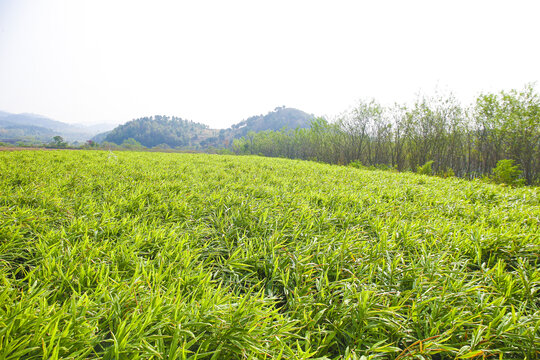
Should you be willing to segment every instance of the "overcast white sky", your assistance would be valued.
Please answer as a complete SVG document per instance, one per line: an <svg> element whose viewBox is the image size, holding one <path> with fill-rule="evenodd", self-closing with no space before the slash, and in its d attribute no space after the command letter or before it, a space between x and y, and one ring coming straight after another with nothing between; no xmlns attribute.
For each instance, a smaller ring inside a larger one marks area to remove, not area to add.
<svg viewBox="0 0 540 360"><path fill-rule="evenodd" d="M279 0L267 1L245 0L214 1L26 0L0 0L0 111L37 113L62 121L76 123L124 122L137 117L156 114L173 115L207 124L213 127L227 127L251 115L265 113L281 105L296 107L310 113L332 117L348 108L360 99L374 98L384 103L411 101L419 91L429 94L437 88L453 91L458 98L466 102L482 91L496 91L522 87L527 83L540 81L540 1L434 1L319 1Z"/></svg>

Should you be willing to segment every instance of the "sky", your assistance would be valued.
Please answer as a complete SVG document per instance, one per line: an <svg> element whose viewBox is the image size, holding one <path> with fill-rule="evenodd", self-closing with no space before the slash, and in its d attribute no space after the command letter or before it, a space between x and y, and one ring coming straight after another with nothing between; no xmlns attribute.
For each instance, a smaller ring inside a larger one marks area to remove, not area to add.
<svg viewBox="0 0 540 360"><path fill-rule="evenodd" d="M261 0L197 1L125 0L0 0L0 111L33 113L70 123L123 123L135 118L157 114L177 116L223 129L252 115L264 114L279 106L295 107L312 114L333 118L362 100L374 99L384 104L410 103L420 94L431 94L436 91L451 92L466 105L480 93L523 88L526 83L540 82L540 1L485 1L479 0L429 1Z"/></svg>

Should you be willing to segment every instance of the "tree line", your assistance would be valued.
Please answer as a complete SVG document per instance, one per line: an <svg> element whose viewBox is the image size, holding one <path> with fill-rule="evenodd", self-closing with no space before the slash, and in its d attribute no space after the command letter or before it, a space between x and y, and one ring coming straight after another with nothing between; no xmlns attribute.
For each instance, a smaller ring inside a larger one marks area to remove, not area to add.
<svg viewBox="0 0 540 360"><path fill-rule="evenodd" d="M463 107L453 95L420 96L412 106L398 105L385 107L374 101L362 101L354 108L331 122L323 118L314 119L309 129L284 129L277 131L250 132L242 138L234 141L232 150L237 154L259 154L265 156L312 160L335 164L353 164L381 168L391 168L400 171L414 171L429 163L434 174L470 178L489 176L501 160L511 160L505 164L515 164L520 169L520 176L527 185L540 184L540 97L532 85L527 85L522 91L514 90L483 94L477 97L474 105Z"/></svg>

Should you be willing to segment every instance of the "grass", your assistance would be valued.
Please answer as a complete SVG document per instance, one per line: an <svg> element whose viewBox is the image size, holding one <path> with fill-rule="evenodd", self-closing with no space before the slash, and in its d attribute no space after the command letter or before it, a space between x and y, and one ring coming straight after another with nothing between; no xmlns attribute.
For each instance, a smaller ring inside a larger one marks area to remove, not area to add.
<svg viewBox="0 0 540 360"><path fill-rule="evenodd" d="M540 202L538 188L511 189L484 183L389 172L363 170L307 162L252 157L120 152L25 151L0 153L0 359L357 359L540 359Z"/></svg>

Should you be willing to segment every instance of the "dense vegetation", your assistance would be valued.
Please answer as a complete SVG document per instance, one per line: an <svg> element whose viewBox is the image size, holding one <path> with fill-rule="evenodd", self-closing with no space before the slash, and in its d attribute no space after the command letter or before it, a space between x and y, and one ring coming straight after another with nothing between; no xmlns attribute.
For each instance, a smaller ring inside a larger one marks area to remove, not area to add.
<svg viewBox="0 0 540 360"><path fill-rule="evenodd" d="M479 182L353 168L282 159L181 154L84 151L0 152L0 359L40 358L103 359L281 359L465 359L469 358L539 359L540 327L540 202L538 188L509 188Z"/></svg>
<svg viewBox="0 0 540 360"><path fill-rule="evenodd" d="M361 102L356 108L340 117L336 122L330 123L323 119L317 119L310 129L289 129L278 131L253 132L234 143L234 151L239 154L260 154L271 156L316 160L336 164L354 163L378 167L391 167L400 171L414 170L432 160L432 172L447 176L476 177L490 174L500 160L511 159L519 166L524 181L530 185L540 183L540 98L532 86L528 86L522 91L513 91L480 95L472 108L463 108L452 96L444 97L440 96L420 98L412 107L398 106L386 108L375 102Z"/></svg>

